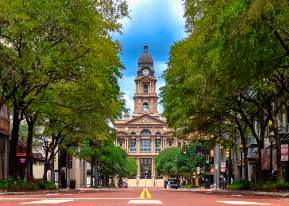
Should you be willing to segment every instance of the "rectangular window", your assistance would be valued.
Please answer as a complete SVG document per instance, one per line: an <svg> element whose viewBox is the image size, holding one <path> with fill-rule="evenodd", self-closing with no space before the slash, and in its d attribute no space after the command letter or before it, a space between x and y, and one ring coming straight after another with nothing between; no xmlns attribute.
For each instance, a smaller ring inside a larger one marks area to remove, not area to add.
<svg viewBox="0 0 289 206"><path fill-rule="evenodd" d="M130 142L130 150L131 152L135 152L136 150L136 139L131 139Z"/></svg>
<svg viewBox="0 0 289 206"><path fill-rule="evenodd" d="M141 139L141 149L140 147L141 152L150 152L151 150L151 140L149 139Z"/></svg>
<svg viewBox="0 0 289 206"><path fill-rule="evenodd" d="M155 152L160 152L161 148L161 139L156 139L155 142Z"/></svg>

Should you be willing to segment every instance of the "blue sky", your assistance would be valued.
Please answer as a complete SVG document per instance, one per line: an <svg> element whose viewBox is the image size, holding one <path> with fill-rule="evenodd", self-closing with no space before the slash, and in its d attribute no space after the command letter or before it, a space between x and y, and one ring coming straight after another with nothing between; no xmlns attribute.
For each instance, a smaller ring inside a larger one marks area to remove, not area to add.
<svg viewBox="0 0 289 206"><path fill-rule="evenodd" d="M126 107L133 111L133 97L135 90L135 86L134 79L136 75L137 63L139 55L142 53L144 44L149 45L149 51L153 58L154 62L154 68L156 72L157 83L158 89L165 84L161 76L162 72L166 69L166 64L168 60L169 50L170 46L175 42L185 37L184 26L183 9L182 0L128 0L130 18L127 18L122 21L123 25L122 34L114 34L113 38L121 43L123 53L121 56L121 60L127 69L123 71L123 78L119 80L120 87L122 92L125 93L124 97L126 101ZM162 106L158 105L159 112L162 112Z"/></svg>

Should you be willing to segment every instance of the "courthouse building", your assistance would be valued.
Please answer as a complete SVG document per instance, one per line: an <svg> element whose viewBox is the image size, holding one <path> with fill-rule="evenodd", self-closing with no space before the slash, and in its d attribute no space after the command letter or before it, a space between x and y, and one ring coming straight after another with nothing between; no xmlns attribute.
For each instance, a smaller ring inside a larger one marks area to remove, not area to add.
<svg viewBox="0 0 289 206"><path fill-rule="evenodd" d="M178 140L172 136L172 131L168 128L164 119L160 115L157 110L157 103L158 97L156 91L156 85L157 81L153 65L153 60L148 51L148 46L144 46L144 52L139 56L137 71L135 81L136 89L134 97L134 110L131 117L126 113L123 119L113 122L117 132L117 139L115 144L124 148L130 157L134 157L137 161L138 167L137 176L128 180L129 186L142 186L145 184L148 186L163 186L163 179L157 174L155 164L155 159L159 153L161 151L166 148L178 146Z"/></svg>

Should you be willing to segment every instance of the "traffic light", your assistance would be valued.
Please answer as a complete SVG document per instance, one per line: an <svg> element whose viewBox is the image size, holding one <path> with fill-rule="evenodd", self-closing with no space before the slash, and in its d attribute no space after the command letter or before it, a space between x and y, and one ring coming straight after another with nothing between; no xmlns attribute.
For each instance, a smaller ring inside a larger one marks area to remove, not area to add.
<svg viewBox="0 0 289 206"><path fill-rule="evenodd" d="M229 158L230 156L230 149L231 148L227 147L225 152L226 158Z"/></svg>
<svg viewBox="0 0 289 206"><path fill-rule="evenodd" d="M182 152L185 156L187 153L187 145L184 145L182 148Z"/></svg>

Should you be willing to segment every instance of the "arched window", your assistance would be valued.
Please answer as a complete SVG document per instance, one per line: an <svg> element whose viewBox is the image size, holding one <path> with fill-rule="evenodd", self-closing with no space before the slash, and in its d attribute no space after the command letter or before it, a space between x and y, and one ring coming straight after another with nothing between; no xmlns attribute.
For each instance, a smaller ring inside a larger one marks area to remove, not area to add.
<svg viewBox="0 0 289 206"><path fill-rule="evenodd" d="M146 136L150 136L151 134L150 130L146 129L145 129L143 130L142 130L140 134L142 137Z"/></svg>
<svg viewBox="0 0 289 206"><path fill-rule="evenodd" d="M159 132L156 133L155 146L155 152L160 152L161 150L161 133Z"/></svg>
<svg viewBox="0 0 289 206"><path fill-rule="evenodd" d="M149 110L149 105L146 101L144 104L143 102L143 112L148 112Z"/></svg>
<svg viewBox="0 0 289 206"><path fill-rule="evenodd" d="M130 150L131 152L135 152L136 150L136 133L134 132L133 131L130 135Z"/></svg>
<svg viewBox="0 0 289 206"><path fill-rule="evenodd" d="M145 83L143 85L143 93L146 94L148 93L148 85L149 84Z"/></svg>
<svg viewBox="0 0 289 206"><path fill-rule="evenodd" d="M140 144L141 142L140 148L141 146L140 151L143 152L150 152L151 150L151 141L150 137L151 133L148 129L145 129L141 131L141 140Z"/></svg>

